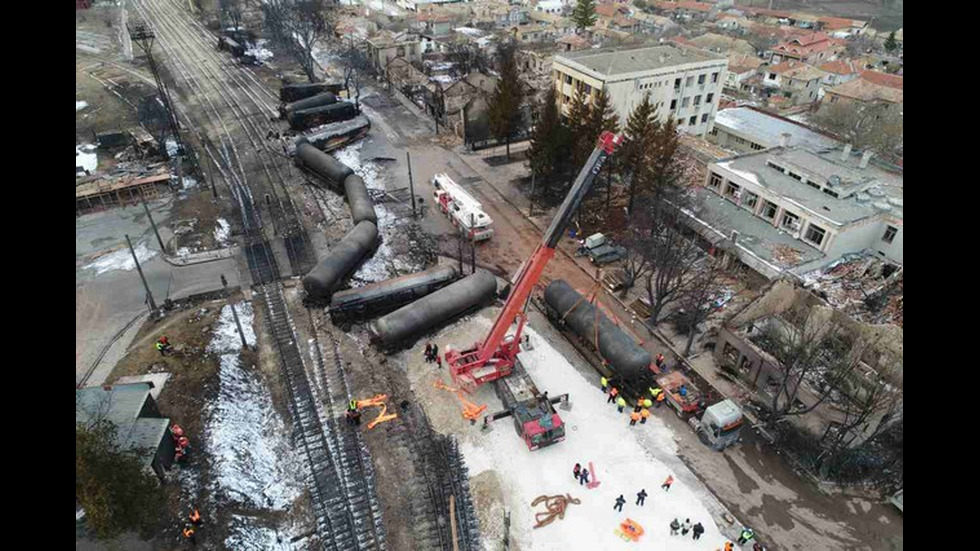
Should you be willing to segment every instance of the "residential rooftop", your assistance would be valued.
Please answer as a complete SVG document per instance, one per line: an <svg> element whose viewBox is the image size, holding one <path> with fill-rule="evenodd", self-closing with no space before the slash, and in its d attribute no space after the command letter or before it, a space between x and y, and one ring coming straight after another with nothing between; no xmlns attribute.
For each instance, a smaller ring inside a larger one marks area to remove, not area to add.
<svg viewBox="0 0 980 551"><path fill-rule="evenodd" d="M555 57L556 61L562 61L580 65L591 71L607 77L622 77L633 74L654 71L674 66L714 61L724 61L725 57L701 51L665 44L637 49L603 49L564 53Z"/></svg>
<svg viewBox="0 0 980 551"><path fill-rule="evenodd" d="M169 419L151 416L157 413L143 411L145 402L150 398L152 386L149 382L117 385L110 387L90 387L76 390L76 424L88 424L100 420L107 420L117 427L116 442L122 449L138 451L147 464L151 461L169 425Z"/></svg>
<svg viewBox="0 0 980 551"><path fill-rule="evenodd" d="M790 145L796 145L818 150L833 148L841 145L837 140L815 131L800 123L750 107L737 107L717 111L715 118L715 126L731 130L746 137L751 137L769 147L779 145L782 134L790 134Z"/></svg>
<svg viewBox="0 0 980 551"><path fill-rule="evenodd" d="M898 104L904 103L904 95L903 90L877 84L865 79L864 76L827 89L827 93L839 95L845 97L867 102L881 101Z"/></svg>

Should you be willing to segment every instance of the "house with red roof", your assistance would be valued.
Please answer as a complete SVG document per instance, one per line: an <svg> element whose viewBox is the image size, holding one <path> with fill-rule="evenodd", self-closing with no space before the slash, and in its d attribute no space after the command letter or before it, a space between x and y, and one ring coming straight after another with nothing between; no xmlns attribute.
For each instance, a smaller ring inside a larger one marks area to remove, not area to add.
<svg viewBox="0 0 980 551"><path fill-rule="evenodd" d="M861 72L861 68L859 63L853 60L842 60L828 61L818 65L817 68L825 73L823 84L827 86L836 86L844 83L859 77Z"/></svg>
<svg viewBox="0 0 980 551"><path fill-rule="evenodd" d="M768 51L771 63L776 64L788 60L793 60L816 64L835 59L838 54L844 50L843 44L839 39L835 39L821 32L813 32L806 35L796 37L786 42L776 45Z"/></svg>

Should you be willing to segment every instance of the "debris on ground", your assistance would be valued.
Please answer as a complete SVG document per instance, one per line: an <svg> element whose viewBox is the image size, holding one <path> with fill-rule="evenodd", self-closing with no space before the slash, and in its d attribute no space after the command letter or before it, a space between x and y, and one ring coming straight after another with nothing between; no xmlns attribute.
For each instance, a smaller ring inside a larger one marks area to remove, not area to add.
<svg viewBox="0 0 980 551"><path fill-rule="evenodd" d="M904 269L874 256L860 255L845 257L825 268L804 275L805 286L815 292L835 308L844 312L859 321L878 324L892 324L903 328L904 286Z"/></svg>
<svg viewBox="0 0 980 551"><path fill-rule="evenodd" d="M772 255L772 259L775 264L784 267L792 267L798 265L802 259L802 252L788 245L782 244L778 244L773 247Z"/></svg>
<svg viewBox="0 0 980 551"><path fill-rule="evenodd" d="M536 507L543 502L546 510L547 511L535 513L535 519L536 523L534 526L535 529L551 524L555 519L564 520L565 512L569 504L580 504L581 500L570 496L570 494L552 496L542 495L536 498L531 503L531 507Z"/></svg>

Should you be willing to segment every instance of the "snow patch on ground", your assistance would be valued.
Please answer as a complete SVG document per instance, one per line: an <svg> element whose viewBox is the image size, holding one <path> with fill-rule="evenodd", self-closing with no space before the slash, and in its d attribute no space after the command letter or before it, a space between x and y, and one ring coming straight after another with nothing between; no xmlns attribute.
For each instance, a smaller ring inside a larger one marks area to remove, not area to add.
<svg viewBox="0 0 980 551"><path fill-rule="evenodd" d="M188 190L196 187L198 183L195 177L187 176L183 176L183 189Z"/></svg>
<svg viewBox="0 0 980 551"><path fill-rule="evenodd" d="M169 157L173 157L177 155L178 151L178 147L177 142L173 139L167 139L165 143L166 150Z"/></svg>
<svg viewBox="0 0 980 551"><path fill-rule="evenodd" d="M220 246L224 247L228 245L229 243L231 232L231 227L229 222L222 218L218 218L216 221L216 226L214 232L215 239Z"/></svg>
<svg viewBox="0 0 980 551"><path fill-rule="evenodd" d="M630 427L628 413L618 413L606 400L596 381L588 381L557 351L532 329L526 328L534 348L521 353L522 364L541 389L571 394L572 410L559 412L567 426L566 441L531 453L516 435L509 420L501 421L489 434L460 442L471 477L492 469L499 478L506 508L512 513L511 537L523 549L618 549L625 543L613 532L627 517L637 522L646 530L640 542L643 549L698 550L710 551L722 547L725 540L701 498L707 493L692 474L675 472L657 457L677 454L677 447L671 430L654 416L647 424ZM530 504L539 495L566 494L582 500L580 505L569 505L565 519L540 529L533 529L534 514L542 508L531 509ZM586 466L591 460L602 485L590 491L574 481L571 472L576 461ZM675 518L702 523L706 530L700 541L694 541L689 533L686 537L669 535L669 523ZM621 493L627 500L622 514L613 510L614 501ZM644 507L635 506L636 494L643 488L649 494ZM676 479L669 493L660 489L660 484L670 474ZM489 319L476 318L472 321L490 327Z"/></svg>
<svg viewBox="0 0 980 551"><path fill-rule="evenodd" d="M96 170L98 162L96 152L95 154L96 146L91 144L83 144L81 145L76 145L76 167L80 167L89 172Z"/></svg>
<svg viewBox="0 0 980 551"><path fill-rule="evenodd" d="M260 525L258 520L250 517L236 515L232 515L229 527L229 533L224 542L225 548L240 551L285 551L293 549L289 542L290 537L280 533L278 530Z"/></svg>
<svg viewBox="0 0 980 551"><path fill-rule="evenodd" d="M190 255L194 252L191 248L187 247L181 247L176 250L176 253L175 253L177 257L186 257Z"/></svg>
<svg viewBox="0 0 980 551"><path fill-rule="evenodd" d="M95 270L98 275L114 270L121 270L126 271L135 269L136 265L128 247L124 247L102 256L91 263L85 266L85 268ZM149 248L146 242L139 242L134 249L138 260L142 264L155 256L157 252Z"/></svg>
<svg viewBox="0 0 980 551"><path fill-rule="evenodd" d="M88 103L85 101L80 101L76 100L76 112L77 112L88 107Z"/></svg>
<svg viewBox="0 0 980 551"><path fill-rule="evenodd" d="M273 407L270 394L255 371L242 365L239 357L242 345L229 304L222 311L207 349L209 353L219 354L219 391L214 401L207 409L206 439L213 466L212 486L215 494L245 505L263 509L284 510L301 494L302 486L294 474L302 470L294 464L299 459L288 443L285 425ZM253 310L250 302L241 302L236 305L245 338L250 346L254 346L256 341L253 325Z"/></svg>
<svg viewBox="0 0 980 551"><path fill-rule="evenodd" d="M253 56L258 62L263 63L274 57L273 53L263 47L268 41L265 39L259 39L256 43L254 47L245 51L245 54Z"/></svg>

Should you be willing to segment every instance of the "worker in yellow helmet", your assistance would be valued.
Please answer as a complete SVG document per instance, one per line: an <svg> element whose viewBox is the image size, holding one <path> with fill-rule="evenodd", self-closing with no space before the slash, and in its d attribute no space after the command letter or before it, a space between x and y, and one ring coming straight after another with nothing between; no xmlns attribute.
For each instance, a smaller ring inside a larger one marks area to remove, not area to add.
<svg viewBox="0 0 980 551"><path fill-rule="evenodd" d="M604 376L600 377L600 382L603 393L607 393L609 386L609 380Z"/></svg>
<svg viewBox="0 0 980 551"><path fill-rule="evenodd" d="M616 401L618 412L622 413L624 410L627 404L625 400L622 396L619 396Z"/></svg>

